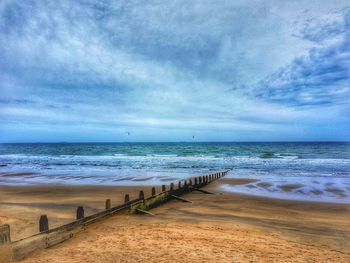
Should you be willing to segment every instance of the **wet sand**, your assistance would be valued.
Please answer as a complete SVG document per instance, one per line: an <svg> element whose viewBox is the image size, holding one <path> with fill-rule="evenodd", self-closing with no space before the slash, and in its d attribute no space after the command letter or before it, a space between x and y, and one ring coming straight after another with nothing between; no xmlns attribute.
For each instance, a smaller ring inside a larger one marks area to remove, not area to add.
<svg viewBox="0 0 350 263"><path fill-rule="evenodd" d="M279 200L222 192L218 186L223 182L237 185L249 183L249 180L221 179L204 188L217 194L209 195L194 192L183 197L194 202L186 203L173 201L152 210L157 216L141 215L118 215L90 226L76 237L53 248L36 252L23 261L26 262L195 262L350 262L350 205ZM12 228L12 238L17 239L37 232L39 215L44 213L48 215L51 227L71 221L75 215L75 210L78 205L85 205L86 215L104 209L105 198L112 198L112 204L122 203L125 193L130 193L131 197L137 197L138 191L143 187L101 187L81 186L77 187L57 186L42 186L18 187L0 186L0 223L10 223ZM151 188L144 188L146 196L150 194Z"/></svg>

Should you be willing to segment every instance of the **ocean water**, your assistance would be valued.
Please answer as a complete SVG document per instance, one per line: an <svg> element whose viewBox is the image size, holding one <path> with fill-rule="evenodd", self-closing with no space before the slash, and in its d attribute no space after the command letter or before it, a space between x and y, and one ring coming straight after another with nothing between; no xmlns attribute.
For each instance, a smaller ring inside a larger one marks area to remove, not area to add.
<svg viewBox="0 0 350 263"><path fill-rule="evenodd" d="M242 193L267 196L279 198L350 203L350 143L318 143L311 143L81 143L71 144L67 143L47 144L0 144L0 184L74 184L115 185L155 185L164 184L194 176L207 174L213 171L232 169L227 178L248 178L256 180L248 184L235 186L225 184L221 187L225 190Z"/></svg>

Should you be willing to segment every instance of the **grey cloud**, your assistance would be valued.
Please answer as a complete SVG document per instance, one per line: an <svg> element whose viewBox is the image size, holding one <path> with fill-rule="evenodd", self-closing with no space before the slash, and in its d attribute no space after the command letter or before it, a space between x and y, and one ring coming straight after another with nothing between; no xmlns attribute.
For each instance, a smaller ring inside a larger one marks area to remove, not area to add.
<svg viewBox="0 0 350 263"><path fill-rule="evenodd" d="M257 88L257 96L274 102L287 104L295 106L303 106L312 105L319 106L329 104L350 103L350 45L348 45L350 40L350 31L349 22L350 12L344 15L343 22L337 25L338 30L334 30L334 24L332 24L333 32L337 32L338 41L334 43L311 49L307 55L296 59L292 63L261 81ZM314 36L319 35L323 38L325 33L318 28ZM327 37L333 38L332 34Z"/></svg>

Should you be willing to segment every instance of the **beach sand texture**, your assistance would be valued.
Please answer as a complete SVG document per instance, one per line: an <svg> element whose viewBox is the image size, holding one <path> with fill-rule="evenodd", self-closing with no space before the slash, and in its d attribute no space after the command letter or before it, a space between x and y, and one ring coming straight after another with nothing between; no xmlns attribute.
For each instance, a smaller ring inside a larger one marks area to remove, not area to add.
<svg viewBox="0 0 350 263"><path fill-rule="evenodd" d="M52 248L35 252L22 262L350 262L350 205L327 204L279 200L226 193L220 194L219 186L222 181L233 184L248 183L244 180L222 179L204 188L218 194L208 195L194 192L184 197L194 203L185 203L173 201L151 211L157 216L141 215L117 215L92 225L72 239ZM125 193L130 193L136 197L140 187L73 187L59 186L1 187L0 223L10 223L12 227L12 239L18 239L36 232L40 214L45 213L49 216L50 227L57 226L70 221L74 218L76 206L84 204L87 214L103 209L105 199L110 197L115 204L122 202ZM145 188L146 195L150 194L151 188Z"/></svg>

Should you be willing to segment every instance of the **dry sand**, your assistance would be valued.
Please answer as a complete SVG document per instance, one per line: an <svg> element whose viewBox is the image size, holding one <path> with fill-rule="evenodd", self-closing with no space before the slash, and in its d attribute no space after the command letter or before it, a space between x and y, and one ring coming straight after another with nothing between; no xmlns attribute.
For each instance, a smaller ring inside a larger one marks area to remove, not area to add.
<svg viewBox="0 0 350 263"><path fill-rule="evenodd" d="M222 182L235 184L248 183L248 180L232 180L222 179L204 188L218 194L210 195L195 192L183 196L194 203L185 203L174 201L152 210L157 216L141 215L117 215L92 225L72 239L52 248L35 252L22 262L350 262L350 205L342 205L278 200L226 193L221 193L217 186ZM132 193L132 197L137 197L138 188L132 187L68 187L62 186L10 187L0 186L0 223L10 223L12 227L12 238L17 239L37 232L39 215L45 213L49 216L50 227L57 226L74 219L76 205L85 205L87 214L103 209L105 198L111 198L114 204L121 203L125 193ZM150 193L150 188L146 188L146 195Z"/></svg>

